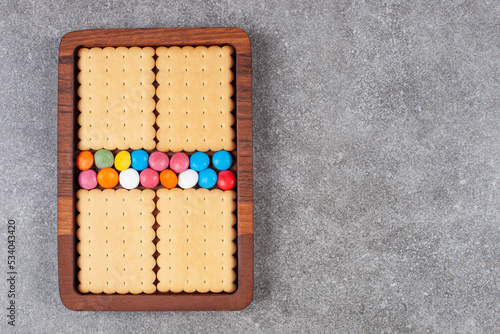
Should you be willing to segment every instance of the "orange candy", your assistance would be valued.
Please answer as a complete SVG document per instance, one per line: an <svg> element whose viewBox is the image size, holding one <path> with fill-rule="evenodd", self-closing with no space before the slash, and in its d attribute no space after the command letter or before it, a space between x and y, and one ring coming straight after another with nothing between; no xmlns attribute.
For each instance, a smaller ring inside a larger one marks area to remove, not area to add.
<svg viewBox="0 0 500 334"><path fill-rule="evenodd" d="M103 168L105 169L101 169L97 175L97 180L100 186L107 189L113 188L117 185L119 181L119 177L118 173L115 169L111 168Z"/></svg>
<svg viewBox="0 0 500 334"><path fill-rule="evenodd" d="M92 153L88 151L83 151L78 154L76 162L77 168L83 171L91 168L94 162L94 158Z"/></svg>
<svg viewBox="0 0 500 334"><path fill-rule="evenodd" d="M166 169L167 170L163 170L160 174L160 181L163 186L168 189L170 189L174 188L177 184L178 180L177 176L172 170Z"/></svg>

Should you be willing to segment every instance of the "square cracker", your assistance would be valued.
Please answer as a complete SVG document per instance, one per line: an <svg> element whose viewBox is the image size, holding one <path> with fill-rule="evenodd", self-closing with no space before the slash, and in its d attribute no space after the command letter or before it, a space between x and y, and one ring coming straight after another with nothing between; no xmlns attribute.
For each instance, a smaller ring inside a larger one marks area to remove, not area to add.
<svg viewBox="0 0 500 334"><path fill-rule="evenodd" d="M154 49L150 47L141 48L137 47L121 47L115 48L108 47L104 48L82 48L78 50L79 59L77 64L80 71L76 77L80 84L77 93L80 98L77 106L80 113L78 120L80 127L78 134L79 141L78 146L79 150L118 149L145 149L150 150L155 148L155 117L154 113L155 105L154 97L155 93L154 85L155 75L152 70L155 66Z"/></svg>
<svg viewBox="0 0 500 334"><path fill-rule="evenodd" d="M156 122L159 128L156 135L158 140L157 149L161 151L211 151L225 150L230 151L235 149L233 124L235 119L231 112L235 106L232 97L234 93L233 81L234 75L231 69L234 63L232 55L234 51L231 46L198 46L194 48L190 46L182 47L160 47L156 49L157 58L156 65L159 71L157 75L158 86L156 92L158 98L157 109L159 115Z"/></svg>
<svg viewBox="0 0 500 334"><path fill-rule="evenodd" d="M81 189L77 191L77 202L76 207L79 212L76 221L79 228L76 233L78 239L77 250L79 254L77 264L80 269L77 276L79 281L78 290L83 293L130 293L134 294L145 293L152 293L156 291L154 283L156 276L153 270L156 263L154 258L155 246L153 242L155 235L153 228L155 221L153 214L155 206L153 199L156 193L152 190L114 190L110 189L102 190L95 189L90 191Z"/></svg>
<svg viewBox="0 0 500 334"><path fill-rule="evenodd" d="M236 234L234 227L236 220L234 213L236 206L235 200L236 196L234 191L211 190L205 189L163 189L157 191L158 200L157 205L159 212L157 219L159 226L157 233L159 240L157 244L157 250L160 254L156 261L159 267L157 276L159 281L157 289L163 292L169 291L176 292L234 292L236 288L235 282L236 274L233 269L236 265L234 254L236 250L236 245L234 241Z"/></svg>

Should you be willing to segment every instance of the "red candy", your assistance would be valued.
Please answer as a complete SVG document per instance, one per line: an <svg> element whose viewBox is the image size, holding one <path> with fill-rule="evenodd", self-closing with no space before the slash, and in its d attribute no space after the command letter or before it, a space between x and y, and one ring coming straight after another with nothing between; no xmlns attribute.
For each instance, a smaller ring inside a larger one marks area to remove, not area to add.
<svg viewBox="0 0 500 334"><path fill-rule="evenodd" d="M159 172L163 171L164 170L168 167L169 163L169 160L168 155L162 152L156 151L149 156L149 166L153 169Z"/></svg>
<svg viewBox="0 0 500 334"><path fill-rule="evenodd" d="M236 183L236 178L233 172L229 170L223 170L218 173L217 186L222 190L229 190L233 189Z"/></svg>
<svg viewBox="0 0 500 334"><path fill-rule="evenodd" d="M141 185L147 188L153 188L157 186L160 180L159 173L156 171L150 168L145 168L140 174L140 181Z"/></svg>

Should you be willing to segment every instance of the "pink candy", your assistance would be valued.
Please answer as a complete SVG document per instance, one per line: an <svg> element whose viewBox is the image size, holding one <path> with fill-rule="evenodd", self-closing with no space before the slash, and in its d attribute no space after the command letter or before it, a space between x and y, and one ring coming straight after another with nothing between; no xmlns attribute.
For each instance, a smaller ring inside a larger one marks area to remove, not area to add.
<svg viewBox="0 0 500 334"><path fill-rule="evenodd" d="M180 152L176 153L171 157L170 162L170 169L177 173L181 173L185 171L189 168L190 161L188 156L184 153Z"/></svg>
<svg viewBox="0 0 500 334"><path fill-rule="evenodd" d="M150 168L145 168L140 174L140 181L141 185L147 188L153 188L157 186L160 180L158 172Z"/></svg>
<svg viewBox="0 0 500 334"><path fill-rule="evenodd" d="M169 162L169 160L168 155L162 152L157 151L152 153L149 157L149 166L153 169L159 172L164 170L168 168Z"/></svg>
<svg viewBox="0 0 500 334"><path fill-rule="evenodd" d="M84 189L90 190L96 187L98 183L97 180L97 175L95 171L91 169L81 171L78 177L78 181L80 186Z"/></svg>

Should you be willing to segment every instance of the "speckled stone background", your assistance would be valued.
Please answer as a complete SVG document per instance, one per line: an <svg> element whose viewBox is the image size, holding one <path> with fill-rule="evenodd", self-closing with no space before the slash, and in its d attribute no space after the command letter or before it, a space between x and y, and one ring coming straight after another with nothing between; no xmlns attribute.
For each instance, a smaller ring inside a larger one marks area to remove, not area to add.
<svg viewBox="0 0 500 334"><path fill-rule="evenodd" d="M165 332L194 333L496 333L500 332L500 2L496 1L235 1L34 1L0 1L0 246L0 332L28 333L142 333ZM252 41L253 57L255 236L255 299L247 309L237 312L162 313L76 312L64 308L58 294L56 226L57 61L59 40L67 32L89 28L178 27L235 26L247 31ZM7 219L17 222L17 327L7 326Z"/></svg>

